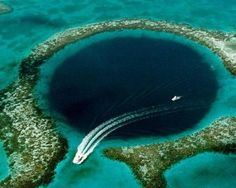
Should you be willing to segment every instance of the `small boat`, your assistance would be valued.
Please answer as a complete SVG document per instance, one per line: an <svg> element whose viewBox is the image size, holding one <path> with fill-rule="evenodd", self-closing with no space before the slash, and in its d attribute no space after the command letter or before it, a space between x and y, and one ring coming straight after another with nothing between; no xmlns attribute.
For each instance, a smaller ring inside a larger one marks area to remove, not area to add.
<svg viewBox="0 0 236 188"><path fill-rule="evenodd" d="M75 158L74 156L73 163L76 164L82 164L87 157L88 156L81 154L83 153L78 153L77 151Z"/></svg>
<svg viewBox="0 0 236 188"><path fill-rule="evenodd" d="M170 100L175 101L179 100L183 97L181 96L175 96Z"/></svg>

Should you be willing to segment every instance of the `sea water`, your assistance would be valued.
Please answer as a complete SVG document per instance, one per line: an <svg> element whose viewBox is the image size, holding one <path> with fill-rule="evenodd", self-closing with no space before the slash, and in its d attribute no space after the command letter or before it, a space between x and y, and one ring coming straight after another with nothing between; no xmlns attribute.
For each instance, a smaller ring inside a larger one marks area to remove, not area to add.
<svg viewBox="0 0 236 188"><path fill-rule="evenodd" d="M0 84L1 88L5 87L9 82L15 79L18 66L21 59L27 55L32 47L44 40L54 33L62 30L66 28L104 20L131 17L143 17L189 24L197 27L201 27L209 29L219 29L225 31L235 31L236 4L234 0L229 0L225 1L215 0L210 1L204 0L197 1L193 0L175 0L131 1L99 0L95 2L91 0L71 1L56 0L46 1L41 1L29 0L21 1L5 0L15 9L11 14L0 15L0 45L1 51L0 55L1 59L0 70ZM48 187L140 187L132 174L130 169L122 163L110 161L102 156L102 149L111 146L123 146L157 142L157 137L142 138L134 139L127 141L119 139L104 141L83 166L79 167L71 164L71 161L76 150L77 145L85 134L76 131L72 128L65 124L59 122L58 127L62 130L64 135L68 138L70 146L66 159L57 166L57 173L54 180ZM186 165L181 164L169 171L167 179L171 187L184 187L183 177L188 178L186 185L198 187L235 187L236 184L233 178L236 171L236 166L232 156L213 154L203 154L182 162ZM199 51L206 57L217 73L217 78L219 85L217 96L210 110L199 123L190 129L178 134L159 138L161 140L167 140L177 138L183 135L194 132L196 130L205 127L215 119L223 115L235 115L236 103L236 82L235 77L231 76L224 68L219 59L208 50L204 49ZM53 63L42 71L50 73L57 67L55 67ZM61 56L60 58L65 58L70 57L71 47L63 50L68 57ZM197 171L198 165L201 171L207 171L207 178ZM187 169L188 173L185 177L181 171L186 173L186 166L191 167ZM3 168L0 172L7 174L7 168ZM48 86L46 83L44 89L46 90ZM45 95L39 95L44 99ZM1 161L7 161L4 157ZM229 169L227 172L221 169ZM216 174L215 169L218 169Z"/></svg>
<svg viewBox="0 0 236 188"><path fill-rule="evenodd" d="M115 33L112 39L104 40L94 43L85 48L81 49L61 63L55 70L49 84L48 100L50 109L61 113L68 121L72 125L78 129L78 131L86 133L107 120L128 112L146 107L155 106L159 106L163 105L171 110L175 106L188 106L191 102L193 106L199 103L204 103L204 108L188 110L182 110L179 112L144 120L139 123L135 123L117 131L117 136L127 135L166 135L180 132L192 126L201 119L216 96L218 85L215 75L215 71L210 67L200 55L186 45L174 41L147 37L132 37L132 32L129 36L123 37L119 37L119 33ZM173 103L170 99L177 94L183 97L183 100Z"/></svg>
<svg viewBox="0 0 236 188"><path fill-rule="evenodd" d="M229 155L227 156L222 154L216 153L203 153L191 158L184 160L177 164L169 170L166 171L165 176L168 182L168 187L181 188L190 188L188 187L197 188L201 187L212 188L210 187L219 188L232 188L236 185L235 175L236 177L235 165L236 159L235 155ZM227 161L227 163L224 162Z"/></svg>
<svg viewBox="0 0 236 188"><path fill-rule="evenodd" d="M2 180L9 175L9 170L7 157L2 144L0 141L0 162L1 160L0 167L0 180Z"/></svg>
<svg viewBox="0 0 236 188"><path fill-rule="evenodd" d="M108 147L133 145L149 143L157 143L160 141L174 139L195 131L208 125L217 118L223 115L235 115L234 107L226 101L230 100L235 93L230 93L230 97L226 96L227 90L231 89L233 91L235 80L224 68L219 59L211 52L208 49L186 39L169 34L160 34L151 32L137 31L124 31L98 35L85 40L77 44L73 44L49 60L46 64L41 67L42 76L37 89L38 96L43 96L44 99L48 98L50 91L51 83L55 75L58 76L58 69L61 74L59 74L61 77L56 77L60 80L55 79L55 81L60 81L56 84L63 86L66 77L63 73L73 73L74 70L76 74L76 62L81 63L78 61L71 61L66 64L63 63L72 57L77 57L78 51L82 51L87 48L92 44L96 45L98 41L103 43L105 39L110 40L114 39L114 37L119 37L127 39L127 37L132 36L143 39L143 38L150 37L155 41L156 40L162 44L160 39L166 41L185 45L200 54L200 59L207 64L206 67L212 73L213 77L217 79L217 94L215 97L210 110L197 124L191 125L192 127L180 133L163 137L159 135L150 137L141 137L141 136L130 139L118 136L116 139L104 140L100 145L84 164L80 166L72 165L71 161L73 158L76 151L77 144L80 143L86 131L78 131L77 127L71 126L66 120L68 119L58 116L62 122L67 122L67 126L65 123L61 123L60 127L65 136L69 139L70 150L65 161L59 164L57 170L58 175L48 187L55 187L69 185L73 187L79 186L84 187L88 186L107 187L111 184L110 180L112 179L112 186L119 187L122 185L129 187L136 187L140 186L133 178L132 172L122 164L118 162L112 162L102 156L102 149ZM49 105L47 100L41 100L41 104L42 108ZM115 174L107 173L113 168L116 173ZM58 92L59 93L67 92L64 89ZM80 176L79 174L90 174L87 176ZM72 72L68 71L73 67L75 68ZM65 103L66 99L58 102ZM136 127L132 126L133 132ZM232 83L230 86L225 83ZM187 60L191 63L191 58ZM73 99L73 95L68 95ZM142 132L141 127L138 132ZM121 168L116 168L118 164ZM114 167L110 165L112 164L116 165ZM75 82L79 84L79 80ZM67 87L70 83L66 83ZM176 126L174 130L178 130ZM45 108L45 111L50 109ZM64 69L61 67L68 67ZM103 178L107 179L105 182ZM77 84L71 84L74 86ZM92 180L96 180L96 183Z"/></svg>

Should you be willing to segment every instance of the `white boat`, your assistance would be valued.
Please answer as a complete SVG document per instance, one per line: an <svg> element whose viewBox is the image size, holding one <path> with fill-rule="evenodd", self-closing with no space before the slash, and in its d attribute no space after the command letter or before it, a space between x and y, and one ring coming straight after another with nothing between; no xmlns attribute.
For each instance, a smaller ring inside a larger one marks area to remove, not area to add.
<svg viewBox="0 0 236 188"><path fill-rule="evenodd" d="M183 97L181 96L175 96L170 100L175 101L179 100Z"/></svg>
<svg viewBox="0 0 236 188"><path fill-rule="evenodd" d="M76 164L82 164L87 157L87 156L80 153L78 154L77 152L76 155L73 160L73 163Z"/></svg>

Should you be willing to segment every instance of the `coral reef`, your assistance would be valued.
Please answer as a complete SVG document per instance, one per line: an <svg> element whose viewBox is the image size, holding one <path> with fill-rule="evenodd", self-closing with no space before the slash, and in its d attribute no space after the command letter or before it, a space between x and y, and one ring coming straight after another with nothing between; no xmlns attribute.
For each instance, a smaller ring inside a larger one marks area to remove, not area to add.
<svg viewBox="0 0 236 188"><path fill-rule="evenodd" d="M109 157L109 158L125 162L131 167L133 171L136 176L141 182L144 187L166 187L166 182L163 175L164 171L171 167L174 164L186 158L196 155L200 153L209 151L226 153L227 154L231 152L236 154L236 118L222 118L216 121L210 126L198 132L188 136L181 138L177 140L157 144L133 147L111 148L104 151L105 156Z"/></svg>
<svg viewBox="0 0 236 188"><path fill-rule="evenodd" d="M38 185L48 183L54 174L54 170L58 162L63 159L68 147L66 140L59 135L54 126L54 122L51 118L44 115L37 106L32 93L32 85L22 79L16 81L4 90L1 94L0 131L0 138L2 141L7 154L10 168L10 175L0 183L0 187L15 187L13 188L22 187L35 187Z"/></svg>

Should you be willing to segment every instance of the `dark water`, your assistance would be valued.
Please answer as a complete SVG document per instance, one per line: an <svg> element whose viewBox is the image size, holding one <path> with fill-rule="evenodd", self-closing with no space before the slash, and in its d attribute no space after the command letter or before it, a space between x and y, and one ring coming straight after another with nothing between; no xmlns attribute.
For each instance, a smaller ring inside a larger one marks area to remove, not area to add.
<svg viewBox="0 0 236 188"><path fill-rule="evenodd" d="M114 117L123 113L154 105L164 104L167 105L183 105L192 103L195 104L204 101L206 108L191 110L183 110L179 112L161 116L129 125L116 131L116 135L128 137L130 136L149 135L165 135L177 133L192 127L203 117L211 103L215 98L218 87L217 81L214 73L199 53L192 48L183 44L174 41L149 38L121 37L119 38L109 39L94 43L83 49L78 51L75 55L65 60L56 70L53 76L50 84L49 99L51 109L57 111L65 117L71 125L86 133L108 119ZM184 97L181 100L174 103L170 99L175 95L180 95Z"/></svg>

